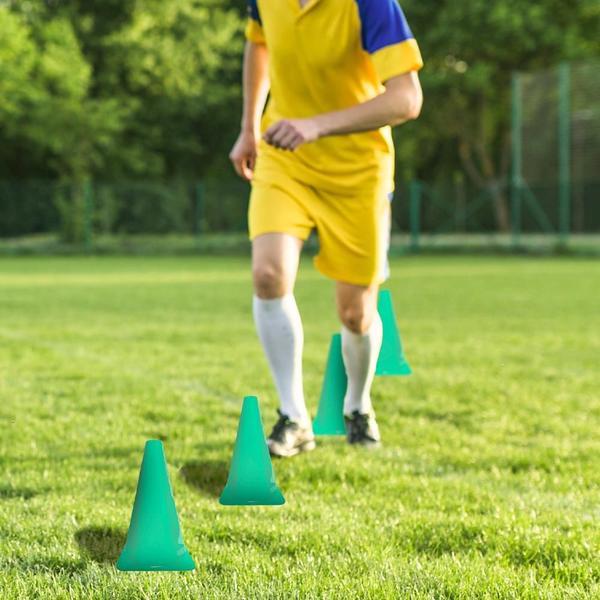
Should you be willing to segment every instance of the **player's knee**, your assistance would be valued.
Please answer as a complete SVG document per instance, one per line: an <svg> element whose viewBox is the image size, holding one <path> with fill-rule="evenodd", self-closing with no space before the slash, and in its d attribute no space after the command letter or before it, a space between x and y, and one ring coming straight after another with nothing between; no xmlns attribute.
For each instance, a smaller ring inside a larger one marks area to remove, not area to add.
<svg viewBox="0 0 600 600"><path fill-rule="evenodd" d="M264 298L275 298L285 294L285 278L282 269L272 264L265 264L261 265L257 265L253 267L253 277L255 290L258 296Z"/></svg>
<svg viewBox="0 0 600 600"><path fill-rule="evenodd" d="M359 304L350 304L345 306L341 306L339 310L339 316L342 323L345 327L354 333L363 334L368 330L370 324L369 320L369 316L365 310L365 308Z"/></svg>

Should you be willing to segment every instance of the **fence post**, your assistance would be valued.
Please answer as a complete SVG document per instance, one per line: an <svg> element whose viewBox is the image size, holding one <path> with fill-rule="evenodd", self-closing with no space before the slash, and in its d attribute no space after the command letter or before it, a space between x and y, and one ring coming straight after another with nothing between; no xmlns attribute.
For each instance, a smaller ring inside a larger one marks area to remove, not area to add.
<svg viewBox="0 0 600 600"><path fill-rule="evenodd" d="M454 175L454 187L455 209L455 229L457 233L459 232L464 234L467 230L467 219L465 191L464 180L462 173L456 172Z"/></svg>
<svg viewBox="0 0 600 600"><path fill-rule="evenodd" d="M86 251L91 251L93 244L93 224L94 208L93 187L90 179L86 178L83 184L84 210L84 243Z"/></svg>
<svg viewBox="0 0 600 600"><path fill-rule="evenodd" d="M521 227L522 205L521 193L522 187L522 83L520 73L514 72L512 76L511 145L512 154L510 187L512 222L512 244L514 248L518 247L520 241Z"/></svg>
<svg viewBox="0 0 600 600"><path fill-rule="evenodd" d="M413 252L418 252L419 248L420 224L421 196L422 191L421 182L414 180L409 183L409 201L410 211L409 215L410 221L410 247Z"/></svg>
<svg viewBox="0 0 600 600"><path fill-rule="evenodd" d="M197 182L195 186L195 231L197 238L200 238L202 233L204 229L204 188L202 182Z"/></svg>
<svg viewBox="0 0 600 600"><path fill-rule="evenodd" d="M558 137L559 165L559 240L562 245L567 242L570 231L571 193L571 106L570 98L571 92L571 82L570 63L563 62L558 66L559 86Z"/></svg>

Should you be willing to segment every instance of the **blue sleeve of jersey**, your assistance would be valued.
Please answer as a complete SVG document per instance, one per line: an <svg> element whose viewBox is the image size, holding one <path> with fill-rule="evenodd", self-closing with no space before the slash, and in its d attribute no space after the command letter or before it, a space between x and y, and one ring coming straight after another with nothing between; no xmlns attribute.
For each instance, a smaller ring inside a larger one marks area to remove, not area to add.
<svg viewBox="0 0 600 600"><path fill-rule="evenodd" d="M262 23L258 7L257 0L248 0L248 16L262 25Z"/></svg>
<svg viewBox="0 0 600 600"><path fill-rule="evenodd" d="M385 47L401 43L414 37L402 11L396 0L357 0L362 29L361 33L363 49L371 54Z"/></svg>

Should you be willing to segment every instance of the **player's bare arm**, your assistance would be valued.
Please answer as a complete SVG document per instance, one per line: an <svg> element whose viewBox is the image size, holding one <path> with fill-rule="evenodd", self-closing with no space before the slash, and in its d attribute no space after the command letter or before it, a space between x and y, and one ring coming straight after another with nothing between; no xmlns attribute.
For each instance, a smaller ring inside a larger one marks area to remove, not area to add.
<svg viewBox="0 0 600 600"><path fill-rule="evenodd" d="M325 136L349 134L373 130L388 125L396 126L418 117L422 108L423 96L417 72L412 71L390 78L385 84L385 91L371 100L349 108L302 119L288 119L279 121L271 126L264 134L265 141L275 147L287 150L294 150L301 144L311 142Z"/></svg>
<svg viewBox="0 0 600 600"><path fill-rule="evenodd" d="M266 45L248 41L245 48L243 70L243 113L240 133L236 142L230 153L229 157L238 175L247 181L251 181L257 154L257 145L260 138L260 118L265 104L269 89L268 65L269 57Z"/></svg>

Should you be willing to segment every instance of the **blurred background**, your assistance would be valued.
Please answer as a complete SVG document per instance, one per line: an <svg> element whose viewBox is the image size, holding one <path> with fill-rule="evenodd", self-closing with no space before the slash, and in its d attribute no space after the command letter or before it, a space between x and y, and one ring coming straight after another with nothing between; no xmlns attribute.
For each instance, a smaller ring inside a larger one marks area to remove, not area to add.
<svg viewBox="0 0 600 600"><path fill-rule="evenodd" d="M129 252L221 252L246 250L247 185L237 179L226 158L238 131L241 107L241 58L246 9L245 0L0 0L0 253ZM574 4L551 0L526 3L515 0L468 0L458 4L427 0L405 0L402 5L427 62L422 74L426 103L420 120L395 129L397 153L397 188L394 206L393 250L400 252L438 249L600 252L600 4L595 0L582 0Z"/></svg>

